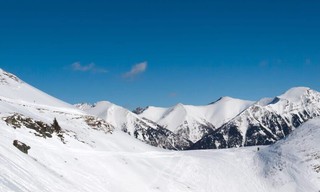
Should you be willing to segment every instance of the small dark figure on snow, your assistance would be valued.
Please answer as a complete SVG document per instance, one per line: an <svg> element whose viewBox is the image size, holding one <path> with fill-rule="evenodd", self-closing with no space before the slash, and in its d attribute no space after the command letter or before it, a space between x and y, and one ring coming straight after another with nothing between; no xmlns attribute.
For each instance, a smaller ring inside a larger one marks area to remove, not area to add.
<svg viewBox="0 0 320 192"><path fill-rule="evenodd" d="M259 149L261 148L257 147L257 151L261 150Z"/></svg>

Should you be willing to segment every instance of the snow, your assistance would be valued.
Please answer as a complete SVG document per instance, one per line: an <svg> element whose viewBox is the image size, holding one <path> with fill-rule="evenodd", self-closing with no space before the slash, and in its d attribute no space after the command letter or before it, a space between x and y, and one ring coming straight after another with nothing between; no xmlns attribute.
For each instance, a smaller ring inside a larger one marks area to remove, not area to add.
<svg viewBox="0 0 320 192"><path fill-rule="evenodd" d="M169 151L149 146L116 129L112 132L104 130L93 129L85 123L84 117L89 115L24 83L23 84L12 82L6 75L5 79L10 84L1 84L0 97L0 191L9 192L125 192L133 191L146 192L212 192L238 192L257 191L261 192L318 191L320 187L319 175L316 171L320 164L319 148L320 136L320 119L315 119L303 125L284 140L268 147L264 147L258 152L256 147L221 150ZM64 131L65 142L64 144L55 133L51 139L35 136L34 131L26 128L14 128L6 124L2 118L15 113L19 113L25 116L51 124L55 117ZM234 114L224 114L223 109L218 110L219 102L206 106L198 107L179 105L178 109L187 111L191 108L197 112L189 113L194 116L200 112L211 117L212 113L207 114L205 109L212 107L223 117L228 118ZM16 139L31 146L28 155L21 152L11 144ZM100 106L115 109L119 108L108 102L97 103L97 113ZM246 107L248 105L241 105L238 110ZM15 86L19 86L17 90L11 91ZM229 105L233 104L227 102L222 105ZM231 102L238 103L231 98Z"/></svg>
<svg viewBox="0 0 320 192"><path fill-rule="evenodd" d="M170 108L148 107L140 116L144 117L153 121L157 122L162 125L167 125L168 130L174 131L184 120L193 119L196 121L202 122L206 121L212 123L216 127L218 127L234 117L254 103L253 101L249 101L237 99L229 97L222 97L217 101L211 104L202 106L184 105L180 103Z"/></svg>
<svg viewBox="0 0 320 192"><path fill-rule="evenodd" d="M18 78L12 74L6 72L1 69L0 70L0 90L2 90L0 95L0 99L4 99L8 100L13 101L16 103L34 105L47 105L59 107L62 107L75 108L71 106L73 105L68 104L49 95L29 85Z"/></svg>
<svg viewBox="0 0 320 192"><path fill-rule="evenodd" d="M105 119L116 127L121 127L121 124L118 124L119 121L123 121L124 120L121 120L126 117L126 113L125 109L121 110L122 114L113 115L115 113L117 106L107 101L102 101L97 103L94 106L85 110L90 114L92 114L100 117ZM119 119L120 117L121 119Z"/></svg>
<svg viewBox="0 0 320 192"><path fill-rule="evenodd" d="M284 144L281 150L277 148L280 144L266 148L262 147L261 152L257 152L256 147L222 150L176 151L167 151L148 146L121 132L106 135L96 132L95 139L105 143L98 148L86 146L82 143L71 143L63 144L54 138L50 140L39 139L23 130L14 130L1 123L2 128L0 134L1 141L0 150L0 191L81 191L86 192L92 191L99 192L112 191L138 191L143 192L156 191L171 192L187 191L204 192L209 191L234 192L259 191L263 192L272 191L315 191L320 188L316 173L312 173L312 167L309 168L308 155L296 153L301 150L319 151L318 143L320 136L319 126L313 129L319 129L307 139L317 139L313 143L305 144L301 141L302 146L294 150L301 135L297 134L294 138ZM12 138L17 138L29 144L31 148L29 155L25 155L12 146ZM280 163L285 165L281 172L277 167ZM313 159L313 163L319 163L318 159ZM280 161L276 159L281 151Z"/></svg>
<svg viewBox="0 0 320 192"><path fill-rule="evenodd" d="M289 100L291 102L295 102L301 100L301 97L309 90L311 89L307 87L295 87L293 88L292 88L287 91L283 94L279 96L279 98Z"/></svg>
<svg viewBox="0 0 320 192"><path fill-rule="evenodd" d="M289 136L273 145L262 150L258 157L264 162L263 172L262 172L272 185L274 187L279 189L279 191L319 191L320 187L320 179L319 175L320 171L320 149L319 145L320 141L320 117L307 122L297 129L291 134Z"/></svg>
<svg viewBox="0 0 320 192"><path fill-rule="evenodd" d="M273 101L274 101L274 98L263 98L261 99L255 103L256 105L265 106L269 104Z"/></svg>
<svg viewBox="0 0 320 192"><path fill-rule="evenodd" d="M82 103L74 105L75 107L79 109L84 111L87 110L92 109L90 108L94 107L94 105L87 103Z"/></svg>
<svg viewBox="0 0 320 192"><path fill-rule="evenodd" d="M320 109L320 93L309 88L305 87L295 87L290 89L283 94L275 98L273 103L271 102L268 106L269 109L274 111L280 114L293 113L305 108L311 111L312 111L316 109Z"/></svg>
<svg viewBox="0 0 320 192"><path fill-rule="evenodd" d="M144 120L140 117L132 112L120 106L114 104L108 101L101 101L94 104L91 108L87 108L83 110L88 113L96 116L101 118L105 120L116 128L120 129L121 130L124 126L126 127L126 131L131 133L131 135L134 135L135 128L135 123L137 123L137 121L142 122L147 125L151 127L155 127L155 125Z"/></svg>
<svg viewBox="0 0 320 192"><path fill-rule="evenodd" d="M201 127L201 125L213 128L217 128L230 120L254 103L253 101L249 101L237 99L229 97L222 97L217 101L211 104L202 106L184 105L180 103L174 106L169 108L151 107L146 108L139 116L149 119L153 121L175 133L177 133L182 130L188 130L190 133L188 139L194 142L198 141L202 137L204 133L196 127Z"/></svg>

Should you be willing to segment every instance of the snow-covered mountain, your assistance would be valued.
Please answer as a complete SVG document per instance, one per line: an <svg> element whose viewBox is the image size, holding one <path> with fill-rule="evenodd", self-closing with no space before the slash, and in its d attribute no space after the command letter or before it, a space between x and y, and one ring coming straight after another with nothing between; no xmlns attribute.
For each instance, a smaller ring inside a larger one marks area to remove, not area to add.
<svg viewBox="0 0 320 192"><path fill-rule="evenodd" d="M213 132L205 136L192 147L194 149L205 149L226 148L257 145L265 145L273 143L283 138L290 133L297 127L308 120L318 116L320 116L320 93L305 87L297 87L289 90L283 94L271 100L264 99L255 103L228 122Z"/></svg>
<svg viewBox="0 0 320 192"><path fill-rule="evenodd" d="M1 89L0 99L2 99L8 101L13 101L16 103L24 104L25 103L41 106L41 105L45 106L47 105L67 108L65 107L71 108L75 108L71 106L71 105L57 99L35 88L24 82L14 75L5 71L1 69L0 70L0 91Z"/></svg>
<svg viewBox="0 0 320 192"><path fill-rule="evenodd" d="M237 148L221 150L171 151L150 146L115 128L104 120L98 118L50 96L36 89L9 73L0 70L1 87L0 92L0 191L9 192L93 192L127 192L131 191L148 192L206 192L210 191L223 192L237 192L258 191L263 192L318 191L320 187L319 177L320 171L320 119L316 118L305 123L284 139L271 146L260 146L260 151L255 147ZM303 103L311 102L316 105L314 92L309 90L307 100L303 99ZM285 109L291 111L296 111L296 104L291 110ZM272 105L265 102L264 106ZM281 101L273 101L274 104Z"/></svg>
<svg viewBox="0 0 320 192"><path fill-rule="evenodd" d="M169 149L182 150L187 149L191 147L192 143L186 139L175 134L171 131L166 129L152 121L144 118L140 117L134 113L124 108L114 104L107 101L102 101L93 105L87 104L77 104L76 106L89 114L99 117L105 120L116 128L121 130L136 138L153 146Z"/></svg>
<svg viewBox="0 0 320 192"><path fill-rule="evenodd" d="M184 105L180 103L174 106L169 108L165 108L155 107L150 106L143 110L139 115L139 116L153 121L186 139L195 142L201 139L205 135L212 132L214 130L230 120L255 102L231 98L232 97L223 97L216 101L206 106L200 106Z"/></svg>
<svg viewBox="0 0 320 192"><path fill-rule="evenodd" d="M15 129L19 129L25 127L31 135L35 135L47 139L47 138L58 137L60 141L67 142L71 138L77 138L78 141L82 141L92 130L98 130L107 133L111 133L114 129L114 127L103 120L82 111L73 106L55 98L27 84L14 75L0 69L0 121ZM53 123L55 118L62 128L62 129L58 131L53 129Z"/></svg>

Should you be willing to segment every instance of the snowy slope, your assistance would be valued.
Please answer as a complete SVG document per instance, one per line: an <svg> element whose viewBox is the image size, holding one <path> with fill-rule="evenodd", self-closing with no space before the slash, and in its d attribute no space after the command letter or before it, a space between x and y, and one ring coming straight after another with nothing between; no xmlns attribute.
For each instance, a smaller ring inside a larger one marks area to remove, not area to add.
<svg viewBox="0 0 320 192"><path fill-rule="evenodd" d="M320 120L316 119L305 124L284 140L268 147L262 147L258 153L256 147L250 147L237 149L185 151L169 151L147 145L120 131L104 121L86 113L36 90L44 103L33 102L33 99L40 101L37 97L32 98L29 92L20 91L16 94L7 95L7 86L0 90L0 105L0 191L11 192L127 192L135 191L144 192L158 191L163 192L242 192L253 191L266 192L315 191L319 190L319 156ZM50 125L55 117L62 128L61 132L54 132L50 134L36 128L45 124ZM13 146L13 141L17 139L31 147L28 154L23 153ZM35 91L33 87L30 91Z"/></svg>
<svg viewBox="0 0 320 192"><path fill-rule="evenodd" d="M280 191L319 191L320 187L320 149L319 145L320 141L320 119L316 118L307 122L297 129L286 138L269 147L263 149L259 154L259 159L264 162L264 164L262 173L271 184Z"/></svg>
<svg viewBox="0 0 320 192"><path fill-rule="evenodd" d="M107 101L102 101L97 103L92 107L84 110L90 114L95 115L104 119L111 124L118 128L121 128L124 132L128 132L132 135L134 135L134 131L136 130L135 123L135 122L140 121L141 121L147 126L154 128L157 126L153 124L143 120L144 119L140 118L135 114L124 108Z"/></svg>
<svg viewBox="0 0 320 192"><path fill-rule="evenodd" d="M192 144L191 142L181 137L151 121L143 118L124 108L107 101L101 101L91 106L87 104L77 104L76 106L89 114L99 117L105 120L116 128L138 139L151 145L167 149L174 149L181 150L189 148Z"/></svg>
<svg viewBox="0 0 320 192"><path fill-rule="evenodd" d="M73 137L80 142L90 142L92 141L84 141L90 139L90 135L91 133L99 130L105 134L113 131L114 127L103 120L91 115L89 115L71 105L57 99L29 85L13 75L2 70L0 70L0 76L1 80L0 87L0 118L2 122L9 126L19 129L22 127L27 127L29 133L41 137L46 140L51 137L63 136L65 142L74 141ZM56 117L62 129L59 135L57 132L50 133L50 127Z"/></svg>
<svg viewBox="0 0 320 192"><path fill-rule="evenodd" d="M291 89L267 103L265 99L254 104L245 110L230 121L219 128L215 131L205 136L193 146L193 149L227 148L233 147L271 144L291 133L294 129L310 119L320 116L320 93L305 87L297 87Z"/></svg>
<svg viewBox="0 0 320 192"><path fill-rule="evenodd" d="M74 108L69 104L68 104L49 95L35 88L24 82L14 75L0 69L0 91L1 89L0 99L4 99L9 101L13 100L16 103L24 104L27 103L29 104L32 103L39 106L43 105L47 105L59 107L63 107Z"/></svg>
<svg viewBox="0 0 320 192"><path fill-rule="evenodd" d="M195 142L202 138L205 135L213 131L214 129L219 127L230 120L244 110L250 106L254 102L236 99L229 97L223 97L215 102L208 105L202 106L197 106L178 104L172 107L168 108L151 107L147 107L139 116L149 119L182 136L183 137Z"/></svg>
<svg viewBox="0 0 320 192"><path fill-rule="evenodd" d="M95 141L106 142L97 149L97 143L93 146L79 142L63 144L57 140L43 140L29 134L23 130L13 129L1 123L0 137L1 141L0 148L0 191L29 191L38 192L55 191L104 192L108 191L113 192L127 192L131 191L148 192L152 191L175 192L208 192L212 191L221 192L245 192L249 191L270 192L289 192L293 191L306 192L319 190L319 175L316 171L319 164L319 145L320 131L319 120L314 128L299 133L286 142L261 149L258 153L255 147L242 148L238 149L197 151L166 151L148 146L121 132L114 132L114 134L100 134L96 132ZM13 147L11 141L15 138L19 138L31 146L29 155L24 154ZM300 137L312 132L305 139L310 142L301 141Z"/></svg>

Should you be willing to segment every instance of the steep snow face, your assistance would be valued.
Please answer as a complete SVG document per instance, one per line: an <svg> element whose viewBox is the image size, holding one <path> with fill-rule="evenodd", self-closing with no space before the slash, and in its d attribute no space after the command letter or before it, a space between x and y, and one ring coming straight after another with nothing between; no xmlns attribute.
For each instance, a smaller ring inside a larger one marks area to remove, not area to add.
<svg viewBox="0 0 320 192"><path fill-rule="evenodd" d="M174 106L169 108L149 107L144 110L139 116L149 119L156 122L162 126L181 136L194 142L198 141L200 139L205 135L211 132L216 128L227 122L233 118L242 111L249 107L249 106L255 102L231 98L232 97L222 97L217 101L211 104L204 106L200 106L184 105L180 103Z"/></svg>
<svg viewBox="0 0 320 192"><path fill-rule="evenodd" d="M125 120L127 115L128 115L127 111L125 109L115 105L109 102L105 101L101 101L93 105L92 107L85 110L86 111L89 113L100 117L103 118L112 124L116 127L121 127L121 126Z"/></svg>
<svg viewBox="0 0 320 192"><path fill-rule="evenodd" d="M229 97L223 97L219 99L219 100L212 104L208 106L204 115L208 121L212 123L215 127L219 127L233 118L241 112L246 109L255 102L237 99Z"/></svg>
<svg viewBox="0 0 320 192"><path fill-rule="evenodd" d="M127 133L132 136L151 145L168 149L176 149L180 150L189 148L193 144L189 141L181 137L151 121L147 119L142 118L130 111L122 107L116 105L107 101L102 101L95 104L90 108L83 110L88 113L101 118L105 120L116 128ZM83 105L76 105L81 108L84 108Z"/></svg>
<svg viewBox="0 0 320 192"><path fill-rule="evenodd" d="M251 106L236 117L212 133L207 135L193 146L194 149L215 148L223 148L258 145L264 145L273 143L289 134L297 127L308 120L318 116L320 116L320 93L317 92L308 88L303 88L299 87L297 88L293 88L282 95L274 98L272 101L267 104L264 102L258 102Z"/></svg>
<svg viewBox="0 0 320 192"><path fill-rule="evenodd" d="M70 105L47 94L31 86L24 82L14 75L0 69L0 99L2 98L8 101L13 101L16 103L26 104L24 103L39 105L47 105L59 107L62 107L75 108Z"/></svg>
<svg viewBox="0 0 320 192"><path fill-rule="evenodd" d="M320 141L320 119L316 118L307 122L293 132L285 138L267 148L262 149L258 156L260 160L264 162L262 174L270 181L272 185L279 189L279 191L318 191L320 187L320 149L319 145Z"/></svg>

